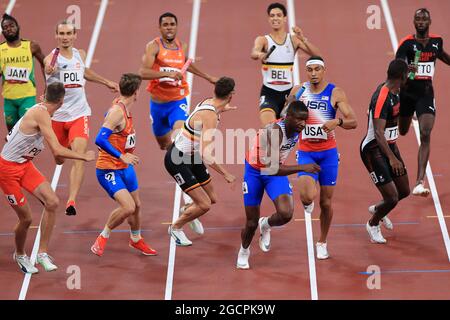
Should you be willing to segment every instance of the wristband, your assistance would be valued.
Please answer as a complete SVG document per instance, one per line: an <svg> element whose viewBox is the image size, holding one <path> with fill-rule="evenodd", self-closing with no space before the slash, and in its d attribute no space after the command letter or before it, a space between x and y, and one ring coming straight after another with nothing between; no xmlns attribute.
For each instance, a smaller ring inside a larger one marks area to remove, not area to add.
<svg viewBox="0 0 450 320"><path fill-rule="evenodd" d="M108 139L111 135L112 134L112 130L108 128L102 127L99 132L97 136L95 141L96 145L100 147L101 149L114 157L119 159L122 154L122 153L112 146Z"/></svg>

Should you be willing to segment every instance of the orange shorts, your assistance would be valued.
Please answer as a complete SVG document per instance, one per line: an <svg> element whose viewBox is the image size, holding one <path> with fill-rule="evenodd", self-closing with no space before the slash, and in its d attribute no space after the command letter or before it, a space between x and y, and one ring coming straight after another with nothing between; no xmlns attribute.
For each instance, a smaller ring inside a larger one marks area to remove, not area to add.
<svg viewBox="0 0 450 320"><path fill-rule="evenodd" d="M52 126L60 144L65 147L68 148L71 144L75 138L83 138L87 140L89 137L89 116L84 116L69 122L64 122L52 121Z"/></svg>
<svg viewBox="0 0 450 320"><path fill-rule="evenodd" d="M19 163L7 161L0 157L0 187L6 196L8 203L13 206L18 206L20 207L26 204L26 199L22 191L22 188L31 193L33 193L37 187L47 180L34 165L32 161L29 161L25 163Z"/></svg>

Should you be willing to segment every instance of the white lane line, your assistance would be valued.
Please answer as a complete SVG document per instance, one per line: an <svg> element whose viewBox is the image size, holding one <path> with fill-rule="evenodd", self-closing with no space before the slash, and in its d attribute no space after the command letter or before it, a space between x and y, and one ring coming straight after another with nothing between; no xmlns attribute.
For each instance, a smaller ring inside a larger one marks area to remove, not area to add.
<svg viewBox="0 0 450 320"><path fill-rule="evenodd" d="M444 216L441 205L431 168L430 162L427 163L426 172L427 178L435 207L440 227L449 261L450 263L450 239ZM388 1L386 0L380 0L388 28L389 33L392 47L394 52L396 52L398 47L398 40L393 21ZM413 125L417 141L420 147L420 131L418 121L413 120Z"/></svg>
<svg viewBox="0 0 450 320"><path fill-rule="evenodd" d="M17 0L10 0L6 9L5 12L6 13L9 15L10 15L15 5L16 1Z"/></svg>
<svg viewBox="0 0 450 320"><path fill-rule="evenodd" d="M86 66L90 67L96 46L103 21L104 16L108 5L108 0L102 0L97 17L95 27L92 35L87 54L86 62ZM25 300L31 278L31 274L25 274L18 300ZM33 264L36 262L37 254L39 246L41 230L40 229L40 223L39 226L34 243L32 253L30 259ZM57 186L62 169L62 165L57 165L52 179L51 186L54 191L56 191Z"/></svg>
<svg viewBox="0 0 450 320"><path fill-rule="evenodd" d="M308 259L310 280L311 300L318 300L318 296L317 281L314 250L314 245L312 225L311 214L309 214L305 211L304 213L305 217L305 223L307 242ZM289 27L289 33L291 33L292 28L296 25L294 0L287 0L288 21ZM294 85L300 85L300 78L298 64L298 59L297 54L294 61Z"/></svg>
<svg viewBox="0 0 450 320"><path fill-rule="evenodd" d="M201 4L201 0L194 0L193 3L189 48L188 58L195 59L198 31ZM174 269L175 265L176 245L171 236L170 238L170 244L168 266L166 283L165 296L165 300L171 300L172 298ZM180 204L181 198L181 190L177 183L176 186L174 200L173 214L172 221L178 220L179 215ZM190 109L193 84L193 74L189 72L187 76L187 80L191 94L187 97L188 105Z"/></svg>

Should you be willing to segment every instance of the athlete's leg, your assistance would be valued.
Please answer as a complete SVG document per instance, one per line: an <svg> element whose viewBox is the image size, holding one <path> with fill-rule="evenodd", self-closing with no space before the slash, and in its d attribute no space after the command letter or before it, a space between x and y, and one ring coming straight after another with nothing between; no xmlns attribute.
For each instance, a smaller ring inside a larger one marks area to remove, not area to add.
<svg viewBox="0 0 450 320"><path fill-rule="evenodd" d="M36 104L36 97L34 96L30 96L32 97L28 97L21 99L20 104L20 106L18 110L19 118L23 117L24 114L32 107Z"/></svg>
<svg viewBox="0 0 450 320"><path fill-rule="evenodd" d="M187 192L187 194L193 199L193 204L186 209L181 215L172 225L174 229L182 229L185 224L203 215L210 210L211 206L211 200L205 190L201 187L197 187Z"/></svg>
<svg viewBox="0 0 450 320"><path fill-rule="evenodd" d="M400 135L404 135L403 136L407 134L411 125L412 118L412 114L411 116L399 116L399 131Z"/></svg>
<svg viewBox="0 0 450 320"><path fill-rule="evenodd" d="M8 132L11 131L14 126L19 119L19 107L15 105L15 100L13 99L4 99L4 113L7 130Z"/></svg>
<svg viewBox="0 0 450 320"><path fill-rule="evenodd" d="M394 209L397 204L399 200L399 193L395 183L392 181L388 183L383 185L376 185L381 194L384 200L375 205L375 212L372 217L369 221L369 226L377 226L382 219ZM407 175L397 178L402 186L407 182ZM405 196L406 192L402 189L402 196ZM409 193L409 186L408 191Z"/></svg>
<svg viewBox="0 0 450 320"><path fill-rule="evenodd" d="M245 226L244 227L241 232L241 236L242 246L246 250L250 245L255 233L257 228L258 228L258 222L260 215L260 207L259 205L257 206L245 206L246 220Z"/></svg>
<svg viewBox="0 0 450 320"><path fill-rule="evenodd" d="M320 209L321 207L320 220L321 232L320 237L318 242L322 243L326 243L326 241L333 215L332 200L333 195L335 187L333 186L321 186L320 191Z"/></svg>
<svg viewBox="0 0 450 320"><path fill-rule="evenodd" d="M303 175L299 177L299 181L300 199L304 206L307 206L311 204L314 200L317 194L316 180L312 177L308 175Z"/></svg>
<svg viewBox="0 0 450 320"><path fill-rule="evenodd" d="M417 174L416 185L423 182L425 176L427 163L428 163L430 152L430 144L431 132L433 128L435 119L435 115L430 113L425 113L420 115L418 119L419 123L420 135L420 139L421 143L419 148L418 157L418 169Z"/></svg>
<svg viewBox="0 0 450 320"><path fill-rule="evenodd" d="M260 117L261 127L264 127L270 123L276 120L276 114L274 110L269 108L265 108L265 109L260 110Z"/></svg>
<svg viewBox="0 0 450 320"><path fill-rule="evenodd" d="M19 255L25 255L25 244L27 236L27 233L32 222L32 217L31 210L28 203L23 206L12 206L17 215L19 220L14 229L15 234L15 238L16 254Z"/></svg>

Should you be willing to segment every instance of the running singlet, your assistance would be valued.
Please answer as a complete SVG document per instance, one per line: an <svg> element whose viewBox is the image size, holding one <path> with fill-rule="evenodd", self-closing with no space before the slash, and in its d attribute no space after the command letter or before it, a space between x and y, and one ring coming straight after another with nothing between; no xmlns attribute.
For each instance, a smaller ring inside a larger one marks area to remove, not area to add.
<svg viewBox="0 0 450 320"><path fill-rule="evenodd" d="M204 110L208 110L214 112L219 120L220 120L219 116L216 112L214 106L207 104L203 104L204 100L203 102L199 103L194 110L189 116L186 120L182 129L177 135L175 139L175 147L184 154L191 155L200 151L200 143L202 131L200 120L199 122L200 126L196 126L192 127L190 123L191 118L198 112Z"/></svg>
<svg viewBox="0 0 450 320"><path fill-rule="evenodd" d="M335 132L333 131L328 134L321 128L324 123L335 118L336 114L336 109L331 104L332 92L336 85L329 83L327 86L321 93L316 94L311 92L310 87L310 82L304 83L305 90L301 96L302 97L297 98L305 103L308 108L309 113L305 128L300 134L299 150L304 151L322 151L334 148L336 147Z"/></svg>
<svg viewBox="0 0 450 320"><path fill-rule="evenodd" d="M279 154L279 164L283 164L288 157L290 152L293 150L299 139L299 134L296 134L288 139L285 126L285 119L281 119L273 123L278 125L281 129L282 133L282 140L280 145ZM260 161L267 156L266 148L264 146L260 146L261 139L260 138L260 133L259 131L253 142L251 149L247 152L246 157L247 162L255 169L260 169L268 166Z"/></svg>
<svg viewBox="0 0 450 320"><path fill-rule="evenodd" d="M293 86L293 67L295 56L295 50L290 35L286 33L286 38L283 44L278 44L272 39L270 35L266 35L265 37L268 43L268 51L272 46L276 47L267 60L262 66L263 84L267 87L279 91L283 91L290 90Z"/></svg>
<svg viewBox="0 0 450 320"><path fill-rule="evenodd" d="M40 132L30 135L23 134L20 130L20 125L23 119L23 116L16 124L7 137L7 141L3 148L1 153L1 157L5 160L12 162L20 163L24 163L31 160L39 154L44 148L44 138ZM38 107L46 109L43 105L38 104L32 107L33 108Z"/></svg>
<svg viewBox="0 0 450 320"><path fill-rule="evenodd" d="M400 99L398 94L392 94L383 82L377 88L373 95L369 106L368 125L367 133L361 145L361 150L367 146L371 147L377 145L374 128L373 119L386 119L386 126L384 134L388 144L394 144L398 138L399 134L398 127L398 119L400 106L399 101Z"/></svg>
<svg viewBox="0 0 450 320"><path fill-rule="evenodd" d="M116 100L114 103L118 104L122 110L124 117L126 121L125 127L122 131L118 132L113 132L108 139L112 146L122 153L133 153L134 149L135 149L136 139L135 131L133 125L132 117L131 113L127 113L126 107L120 102ZM98 158L96 164L96 169L107 169L118 170L127 168L128 164L125 163L121 160L114 157L108 153L101 149L100 148Z"/></svg>
<svg viewBox="0 0 450 320"><path fill-rule="evenodd" d="M184 75L180 83L171 78L167 77L163 78L150 80L147 90L156 99L160 101L175 101L180 100L189 94L189 88ZM153 70L163 72L177 71L179 72L185 64L186 58L182 49L182 45L178 39L174 39L178 49L172 49L166 48L160 38L155 38L154 41L159 45L159 51L152 67Z"/></svg>
<svg viewBox="0 0 450 320"><path fill-rule="evenodd" d="M405 59L408 64L413 64L416 51L421 51L418 67L414 80L427 80L432 81L435 71L436 59L442 56L443 52L443 40L439 35L430 34L428 43L425 47L415 39L415 35L410 35L402 39L396 53L396 58Z"/></svg>
<svg viewBox="0 0 450 320"><path fill-rule="evenodd" d="M68 59L59 54L55 65L58 69L53 75L46 75L48 85L55 82L63 82L66 91L65 93L63 106L58 109L54 114L52 118L53 121L62 122L69 122L82 117L91 115L91 110L86 98L85 91L85 81L84 77L85 69L86 68L78 50L74 48L72 50L72 58Z"/></svg>
<svg viewBox="0 0 450 320"><path fill-rule="evenodd" d="M34 67L34 62L31 50L31 41L22 39L19 47L15 48L8 45L6 41L0 44L0 70L2 74L3 85L3 89L2 93L4 98L9 99L18 99L27 97L36 96L35 74Z"/></svg>

